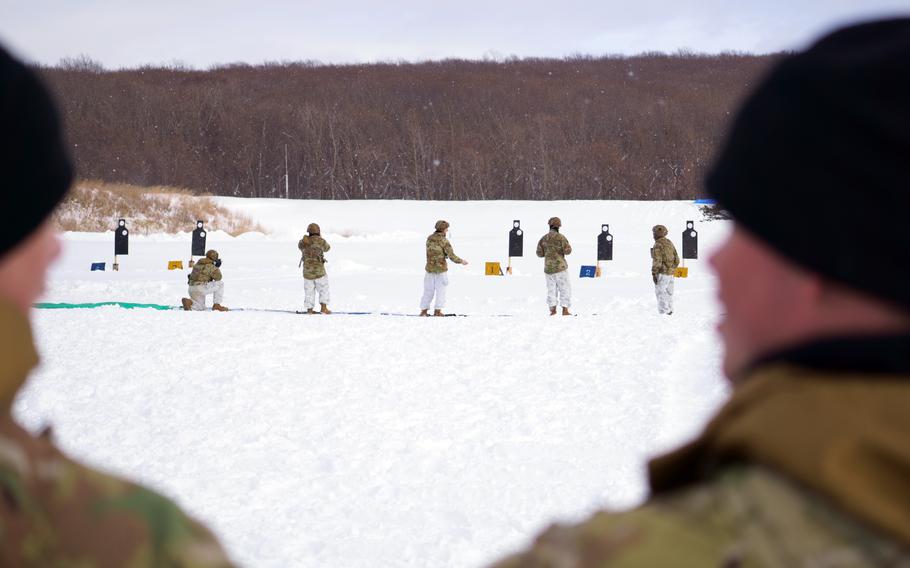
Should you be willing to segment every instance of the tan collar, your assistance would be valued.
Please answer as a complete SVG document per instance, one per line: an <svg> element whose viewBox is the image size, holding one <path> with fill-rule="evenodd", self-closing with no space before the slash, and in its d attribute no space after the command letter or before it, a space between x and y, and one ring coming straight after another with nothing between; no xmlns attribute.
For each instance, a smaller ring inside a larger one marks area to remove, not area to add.
<svg viewBox="0 0 910 568"><path fill-rule="evenodd" d="M774 364L759 368L739 387L698 439L675 452L652 461L650 465L651 487L657 493L666 492L711 477L726 465L739 462L763 464L826 496L845 510L910 544L910 376L816 371L787 364Z"/></svg>
<svg viewBox="0 0 910 568"><path fill-rule="evenodd" d="M28 374L38 364L38 357L34 347L30 324L27 318L15 307L7 303L0 301L0 413L8 412L14 398L26 379Z"/></svg>

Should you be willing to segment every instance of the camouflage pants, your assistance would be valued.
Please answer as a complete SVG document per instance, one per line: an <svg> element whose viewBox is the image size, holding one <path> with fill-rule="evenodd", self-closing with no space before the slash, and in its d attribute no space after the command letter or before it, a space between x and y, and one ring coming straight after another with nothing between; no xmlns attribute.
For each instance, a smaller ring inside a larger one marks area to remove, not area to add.
<svg viewBox="0 0 910 568"><path fill-rule="evenodd" d="M305 309L311 309L315 307L316 298L317 292L320 304L329 304L330 300L329 284L327 275L316 279L304 279L305 303Z"/></svg>
<svg viewBox="0 0 910 568"><path fill-rule="evenodd" d="M188 293L193 302L192 311L201 311L205 309L206 299L206 295L213 294L213 303L217 304L221 304L223 299L224 287L223 281L214 281L206 283L193 285L188 286Z"/></svg>
<svg viewBox="0 0 910 568"><path fill-rule="evenodd" d="M446 292L448 284L447 272L437 273L426 272L424 283L424 292L421 301L420 310L428 310L435 297L435 309L442 310L446 302Z"/></svg>
<svg viewBox="0 0 910 568"><path fill-rule="evenodd" d="M658 304L658 314L671 314L673 311L673 298L675 277L672 275L658 274L658 280L655 286L655 290Z"/></svg>
<svg viewBox="0 0 910 568"><path fill-rule="evenodd" d="M552 308L560 305L567 308L571 306L571 288L568 270L553 274L546 274L547 296L547 305Z"/></svg>

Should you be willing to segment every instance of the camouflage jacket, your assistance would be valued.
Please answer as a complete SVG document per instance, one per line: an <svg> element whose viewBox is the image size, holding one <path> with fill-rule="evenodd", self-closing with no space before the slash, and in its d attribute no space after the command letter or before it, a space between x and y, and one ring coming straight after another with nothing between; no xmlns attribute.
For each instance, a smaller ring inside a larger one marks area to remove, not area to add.
<svg viewBox="0 0 910 568"><path fill-rule="evenodd" d="M447 259L451 259L453 262L461 264L463 261L454 252L452 246L444 234L440 232L435 232L427 238L426 245L426 272L433 273L442 273L448 270L447 263Z"/></svg>
<svg viewBox="0 0 910 568"><path fill-rule="evenodd" d="M11 415L10 406L30 370L38 363L27 319L15 309L0 303L0 411L0 489L4 498L0 502L0 566L113 568L118 567L165 567L210 568L231 566L229 559L211 533L184 513L171 501L145 488L88 468L72 460L55 447L48 436L33 436L18 425Z"/></svg>
<svg viewBox="0 0 910 568"><path fill-rule="evenodd" d="M320 235L306 235L298 242L298 247L302 254L303 258L303 275L305 279L314 280L326 276L324 265L326 261L323 254L331 249L330 245Z"/></svg>
<svg viewBox="0 0 910 568"><path fill-rule="evenodd" d="M572 249L566 237L557 231L552 230L542 237L538 243L536 253L538 257L545 258L544 271L547 274L555 274L567 270L568 265L564 256L571 254Z"/></svg>
<svg viewBox="0 0 910 568"><path fill-rule="evenodd" d="M673 275L680 262L676 249L672 242L665 237L661 237L656 240L651 252L652 262L652 277L656 277L658 274Z"/></svg>
<svg viewBox="0 0 910 568"><path fill-rule="evenodd" d="M189 285L194 285L203 284L214 281L220 281L222 278L222 274L219 268L215 266L214 261L205 257L195 263L191 273L187 276Z"/></svg>
<svg viewBox="0 0 910 568"><path fill-rule="evenodd" d="M668 566L745 567L820 566L833 567L910 566L910 453L907 449L910 428L910 334L899 341L904 352L879 359L884 368L853 372L814 371L809 360L820 356L809 349L789 360L766 363L750 374L696 441L649 464L652 496L643 506L625 513L600 512L578 526L551 526L525 551L496 564L497 568L580 568ZM871 352L855 357L832 356L829 348L825 363L839 369L853 367ZM845 350L866 341L827 342Z"/></svg>

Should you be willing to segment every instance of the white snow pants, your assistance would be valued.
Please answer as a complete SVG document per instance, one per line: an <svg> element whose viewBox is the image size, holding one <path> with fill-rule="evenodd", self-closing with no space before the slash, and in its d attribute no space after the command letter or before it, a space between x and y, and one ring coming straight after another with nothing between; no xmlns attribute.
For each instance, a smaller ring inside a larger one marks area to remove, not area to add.
<svg viewBox="0 0 910 568"><path fill-rule="evenodd" d="M189 285L188 290L189 295L193 302L192 311L201 311L205 310L206 296L210 294L214 294L213 303L217 304L221 304L223 299L224 289L223 281L212 281L204 284Z"/></svg>
<svg viewBox="0 0 910 568"><path fill-rule="evenodd" d="M552 308L560 305L567 308L571 307L571 288L568 270L553 274L545 274L547 289L547 305Z"/></svg>
<svg viewBox="0 0 910 568"><path fill-rule="evenodd" d="M658 281L655 286L655 290L658 304L658 314L671 314L673 311L673 297L675 277L672 275L658 274Z"/></svg>
<svg viewBox="0 0 910 568"><path fill-rule="evenodd" d="M421 301L420 310L429 310L435 295L435 309L440 310L444 309L446 301L446 292L448 284L447 272L437 273L426 272L424 283L424 292Z"/></svg>
<svg viewBox="0 0 910 568"><path fill-rule="evenodd" d="M304 279L305 303L305 309L314 309L316 301L316 295L318 292L320 304L330 304L330 298L329 283L327 275L316 279Z"/></svg>

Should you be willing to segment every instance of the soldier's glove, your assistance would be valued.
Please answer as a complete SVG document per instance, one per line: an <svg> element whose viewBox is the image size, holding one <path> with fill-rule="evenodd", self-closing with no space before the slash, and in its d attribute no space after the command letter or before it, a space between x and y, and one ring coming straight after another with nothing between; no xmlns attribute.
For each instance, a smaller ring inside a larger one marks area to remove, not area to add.
<svg viewBox="0 0 910 568"><path fill-rule="evenodd" d="M658 278L659 280L658 273L657 275L656 273L652 275L652 278L655 285L658 283Z"/></svg>
<svg viewBox="0 0 910 568"><path fill-rule="evenodd" d="M214 261L214 264L216 268L220 268L220 267L222 264L222 260L219 258Z"/></svg>

